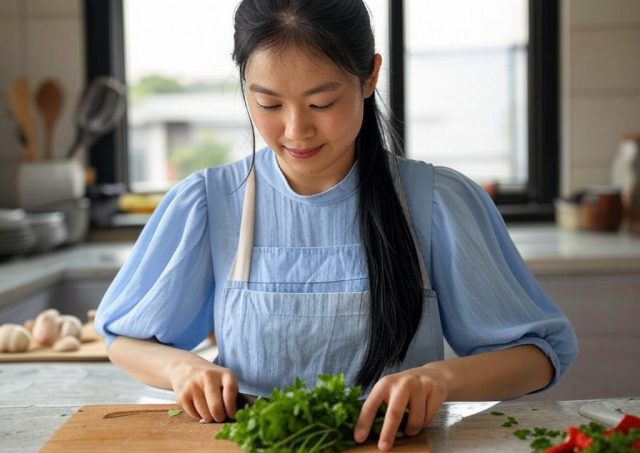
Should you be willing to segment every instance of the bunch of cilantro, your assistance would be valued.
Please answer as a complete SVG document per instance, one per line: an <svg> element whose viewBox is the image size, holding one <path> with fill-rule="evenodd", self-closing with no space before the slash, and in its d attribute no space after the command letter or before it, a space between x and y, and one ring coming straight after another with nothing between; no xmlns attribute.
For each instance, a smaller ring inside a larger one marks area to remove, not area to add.
<svg viewBox="0 0 640 453"><path fill-rule="evenodd" d="M308 389L299 377L292 385L284 389L275 389L268 400L260 398L252 406L248 406L236 412L236 423L226 423L215 438L235 441L244 451L261 453L272 452L284 453L305 452L338 452L357 445L353 438L353 430L361 409L362 403L359 398L362 392L360 386L349 387L345 385L344 375L331 375L321 374L314 388ZM383 413L379 413L374 424L373 433L379 433L382 425Z"/></svg>

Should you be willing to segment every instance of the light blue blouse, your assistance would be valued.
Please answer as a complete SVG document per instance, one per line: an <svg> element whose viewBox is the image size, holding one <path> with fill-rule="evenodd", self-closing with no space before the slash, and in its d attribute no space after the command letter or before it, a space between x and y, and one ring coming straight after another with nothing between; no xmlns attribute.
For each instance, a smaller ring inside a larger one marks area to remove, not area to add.
<svg viewBox="0 0 640 453"><path fill-rule="evenodd" d="M546 295L528 269L511 240L500 215L485 191L472 181L454 170L442 167L434 167L432 206L423 206L417 185L427 163L399 158L400 176L406 192L412 219L433 289L437 293L443 333L454 351L461 356L523 344L534 344L543 350L555 367L554 383L564 373L577 354L577 342L571 324ZM185 349L192 349L213 330L213 306L221 296L237 246L245 178L251 161L251 156L233 164L199 171L180 182L167 194L144 228L131 253L104 296L97 313L95 325L109 345L119 335L145 339L153 338L162 343ZM339 292L362 291L367 289L366 264L360 243L357 218L358 163L341 182L324 192L310 196L298 195L290 188L271 150L264 149L256 153L256 202L254 248L249 284L262 291L295 292ZM272 253L281 247L297 248L296 254ZM417 213L430 211L430 225L425 225ZM331 260L318 259L324 247L334 255ZM270 254L278 259L255 259ZM315 253L304 254L305 247Z"/></svg>

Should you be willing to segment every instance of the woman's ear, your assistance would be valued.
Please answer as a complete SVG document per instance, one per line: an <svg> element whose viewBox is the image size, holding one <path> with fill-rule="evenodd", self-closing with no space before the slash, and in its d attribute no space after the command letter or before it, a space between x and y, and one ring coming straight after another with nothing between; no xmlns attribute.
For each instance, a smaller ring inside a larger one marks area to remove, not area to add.
<svg viewBox="0 0 640 453"><path fill-rule="evenodd" d="M376 53L374 56L374 63L372 72L368 79L365 81L363 93L365 98L369 97L373 94L377 84L380 69L382 61L381 55Z"/></svg>

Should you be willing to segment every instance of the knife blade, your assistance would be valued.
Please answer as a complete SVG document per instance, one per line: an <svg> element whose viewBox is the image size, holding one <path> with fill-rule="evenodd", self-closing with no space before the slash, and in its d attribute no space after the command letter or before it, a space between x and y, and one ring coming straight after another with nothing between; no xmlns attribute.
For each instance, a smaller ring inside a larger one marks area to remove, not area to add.
<svg viewBox="0 0 640 453"><path fill-rule="evenodd" d="M239 410L245 407L253 405L257 400L260 396L239 392L238 392L236 400L236 410ZM262 397L266 400L267 398Z"/></svg>
<svg viewBox="0 0 640 453"><path fill-rule="evenodd" d="M583 416L592 420L611 426L616 426L624 418L625 414L622 412L614 411L601 403L595 402L593 403L588 403L583 405L578 408L578 413Z"/></svg>

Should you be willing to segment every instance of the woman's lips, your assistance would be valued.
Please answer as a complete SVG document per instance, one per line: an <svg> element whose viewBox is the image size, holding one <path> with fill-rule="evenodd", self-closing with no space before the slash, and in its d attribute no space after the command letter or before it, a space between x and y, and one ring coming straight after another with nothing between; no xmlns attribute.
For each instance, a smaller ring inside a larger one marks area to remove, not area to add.
<svg viewBox="0 0 640 453"><path fill-rule="evenodd" d="M307 159L312 157L319 152L324 145L320 145L319 147L313 148L300 149L290 148L284 146L284 148L290 156L296 159Z"/></svg>

